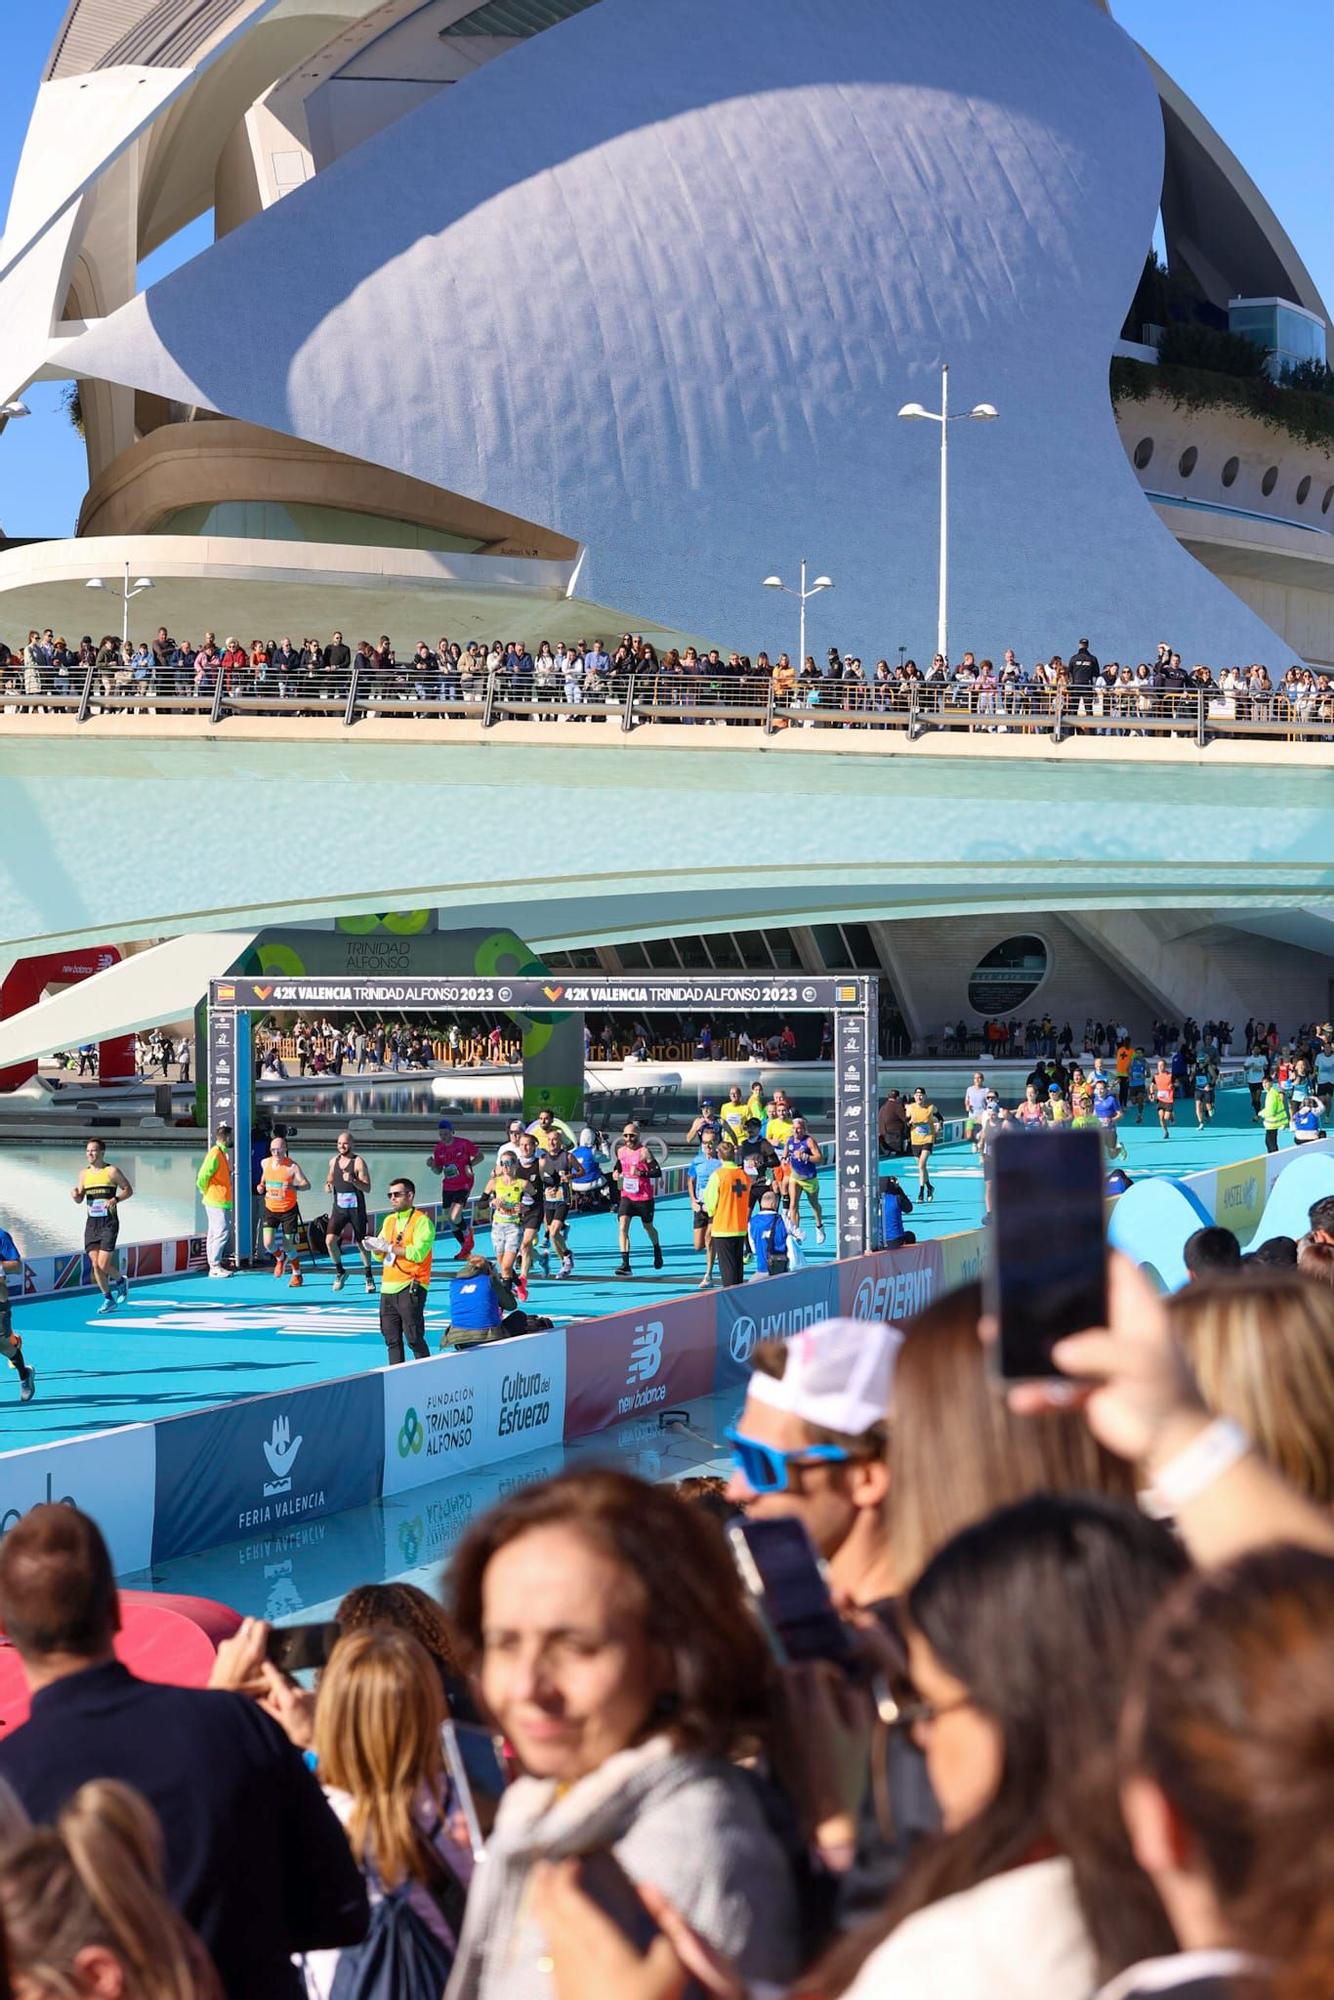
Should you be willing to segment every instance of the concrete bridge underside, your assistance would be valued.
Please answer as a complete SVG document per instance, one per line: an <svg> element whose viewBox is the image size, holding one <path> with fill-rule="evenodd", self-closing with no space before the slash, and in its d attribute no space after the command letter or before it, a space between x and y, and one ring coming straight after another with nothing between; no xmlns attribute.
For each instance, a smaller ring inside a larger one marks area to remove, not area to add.
<svg viewBox="0 0 1334 2000"><path fill-rule="evenodd" d="M78 727L60 717L6 717L0 725L0 797L7 861L0 879L0 953L436 905L444 926L503 921L539 948L562 949L628 932L644 936L838 920L889 921L1005 910L1136 914L1160 909L1334 913L1334 768L1327 745L1215 743L1203 751L1170 742L929 737L914 745L862 731L794 730L766 739L750 728L649 726L624 735L617 723L476 725L379 718L356 725L231 719L212 729L194 719L111 716Z"/></svg>

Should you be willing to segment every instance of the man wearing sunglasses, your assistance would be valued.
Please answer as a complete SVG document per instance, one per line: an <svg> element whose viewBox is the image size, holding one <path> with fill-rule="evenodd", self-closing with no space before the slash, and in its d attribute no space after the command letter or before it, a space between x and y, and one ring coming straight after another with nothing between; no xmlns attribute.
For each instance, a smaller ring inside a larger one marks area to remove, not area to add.
<svg viewBox="0 0 1334 2000"><path fill-rule="evenodd" d="M415 1358L428 1358L429 1352L424 1329L424 1308L430 1281L435 1237L435 1222L415 1205L415 1184L406 1177L396 1177L387 1191L391 1207L379 1234L365 1239L367 1248L383 1262L380 1309L380 1325L390 1364L401 1364L405 1358L405 1344Z"/></svg>

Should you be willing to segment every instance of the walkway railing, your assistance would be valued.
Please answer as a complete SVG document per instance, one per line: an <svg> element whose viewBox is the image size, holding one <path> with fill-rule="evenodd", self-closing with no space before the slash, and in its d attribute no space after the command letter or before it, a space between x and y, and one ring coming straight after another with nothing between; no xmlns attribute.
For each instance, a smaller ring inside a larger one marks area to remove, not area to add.
<svg viewBox="0 0 1334 2000"><path fill-rule="evenodd" d="M410 663L387 676L359 668L307 678L212 676L204 683L184 685L173 675L134 682L121 672L93 668L61 676L49 668L0 683L0 714L72 713L80 723L97 714L133 711L148 715L194 714L216 724L230 716L339 719L349 728L362 719L458 719L490 726L510 719L580 726L614 725L626 733L645 723L752 727L772 736L790 730L855 729L897 733L909 742L937 733L1040 735L1058 744L1071 737L1187 739L1202 747L1215 740L1334 741L1334 696L1224 695L1214 686L1167 692L1131 684L1093 693L1027 687L990 693L957 686L830 683L781 692L768 677L683 677L654 670L586 678L581 686L516 681L501 673L418 675Z"/></svg>

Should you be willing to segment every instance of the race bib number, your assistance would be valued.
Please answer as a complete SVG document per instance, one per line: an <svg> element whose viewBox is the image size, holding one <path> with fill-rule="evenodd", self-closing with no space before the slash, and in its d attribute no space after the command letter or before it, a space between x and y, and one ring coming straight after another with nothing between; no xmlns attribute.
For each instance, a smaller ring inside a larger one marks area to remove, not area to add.
<svg viewBox="0 0 1334 2000"><path fill-rule="evenodd" d="M753 1156L743 1162L744 1171L751 1178L758 1176L758 1162Z"/></svg>
<svg viewBox="0 0 1334 2000"><path fill-rule="evenodd" d="M643 1188L642 1178L638 1175L625 1175L622 1179L622 1191L627 1198L638 1198Z"/></svg>
<svg viewBox="0 0 1334 2000"><path fill-rule="evenodd" d="M93 1217L106 1218L111 1212L112 1205L109 1198L102 1196L90 1198L87 1205L89 1215Z"/></svg>
<svg viewBox="0 0 1334 2000"><path fill-rule="evenodd" d="M339 1209L354 1210L359 1206L359 1199L357 1193L353 1191L338 1191L335 1196L336 1205Z"/></svg>

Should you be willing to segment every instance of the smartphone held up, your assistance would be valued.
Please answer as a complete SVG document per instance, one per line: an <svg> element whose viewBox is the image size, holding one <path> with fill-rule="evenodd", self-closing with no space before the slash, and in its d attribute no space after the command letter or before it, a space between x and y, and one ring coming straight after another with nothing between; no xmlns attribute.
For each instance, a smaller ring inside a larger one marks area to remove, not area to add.
<svg viewBox="0 0 1334 2000"><path fill-rule="evenodd" d="M984 1272L985 1311L999 1330L991 1352L998 1376L1007 1383L1060 1376L1051 1354L1056 1343L1067 1336L1107 1322L1105 1161L1100 1132L1091 1129L1008 1131L997 1141L992 1157L989 1250Z"/></svg>

